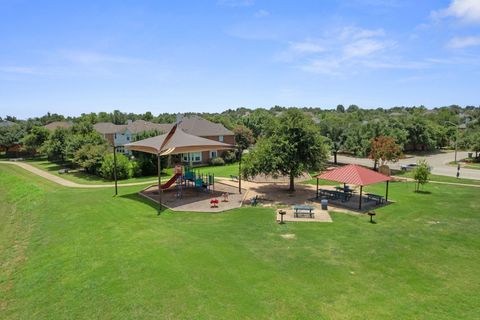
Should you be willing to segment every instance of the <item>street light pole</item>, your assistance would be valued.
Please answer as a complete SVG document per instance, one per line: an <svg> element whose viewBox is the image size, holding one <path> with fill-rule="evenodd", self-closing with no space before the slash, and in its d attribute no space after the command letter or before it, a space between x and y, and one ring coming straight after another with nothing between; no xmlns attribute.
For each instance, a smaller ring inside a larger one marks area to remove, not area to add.
<svg viewBox="0 0 480 320"><path fill-rule="evenodd" d="M116 146L113 146L114 164L114 173L115 191L115 196L119 195L118 194L117 176L117 163L116 150Z"/></svg>
<svg viewBox="0 0 480 320"><path fill-rule="evenodd" d="M455 164L457 164L457 160L458 144L458 143L459 125L454 123L450 121L445 121L446 124L450 124L456 127L455 144Z"/></svg>

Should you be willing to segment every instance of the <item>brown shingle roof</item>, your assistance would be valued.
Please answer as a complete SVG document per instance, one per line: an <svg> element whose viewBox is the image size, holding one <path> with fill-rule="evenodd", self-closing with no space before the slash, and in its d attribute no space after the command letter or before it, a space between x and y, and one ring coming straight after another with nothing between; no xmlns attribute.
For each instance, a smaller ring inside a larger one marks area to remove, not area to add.
<svg viewBox="0 0 480 320"><path fill-rule="evenodd" d="M181 129L187 133L198 136L207 136L230 135L234 135L234 133L226 128L221 124L212 122L202 118L198 116L191 116L187 117L184 117L181 122L179 126Z"/></svg>
<svg viewBox="0 0 480 320"><path fill-rule="evenodd" d="M63 121L54 121L56 122L52 122L44 126L47 129L51 131L54 131L55 129L60 127L63 128L67 129L71 127L72 125L72 123L71 122Z"/></svg>
<svg viewBox="0 0 480 320"><path fill-rule="evenodd" d="M126 125L118 125L108 122L101 122L94 125L94 129L98 132L102 134L110 134L123 132L126 128Z"/></svg>

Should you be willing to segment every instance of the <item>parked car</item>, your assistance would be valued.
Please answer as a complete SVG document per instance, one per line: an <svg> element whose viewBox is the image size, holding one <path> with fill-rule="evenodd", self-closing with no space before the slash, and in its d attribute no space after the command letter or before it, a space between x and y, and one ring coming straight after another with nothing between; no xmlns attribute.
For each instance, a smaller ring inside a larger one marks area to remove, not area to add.
<svg viewBox="0 0 480 320"><path fill-rule="evenodd" d="M418 165L415 163L411 163L409 164L401 165L401 170L404 171L411 171L415 169ZM430 167L429 165L429 171L433 170L432 169L431 165Z"/></svg>

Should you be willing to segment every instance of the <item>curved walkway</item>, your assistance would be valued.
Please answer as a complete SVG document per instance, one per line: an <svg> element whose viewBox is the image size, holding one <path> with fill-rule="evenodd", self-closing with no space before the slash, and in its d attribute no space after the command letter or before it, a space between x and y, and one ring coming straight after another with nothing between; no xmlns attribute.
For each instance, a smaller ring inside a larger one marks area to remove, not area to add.
<svg viewBox="0 0 480 320"><path fill-rule="evenodd" d="M22 162L4 161L0 161L0 164L16 165L32 173L42 177L56 183L66 187L79 188L110 188L116 186L113 184L81 184L67 180L45 171L37 168L27 163ZM157 180L148 181L131 183L118 184L118 187L124 187L142 185L150 184L158 182Z"/></svg>

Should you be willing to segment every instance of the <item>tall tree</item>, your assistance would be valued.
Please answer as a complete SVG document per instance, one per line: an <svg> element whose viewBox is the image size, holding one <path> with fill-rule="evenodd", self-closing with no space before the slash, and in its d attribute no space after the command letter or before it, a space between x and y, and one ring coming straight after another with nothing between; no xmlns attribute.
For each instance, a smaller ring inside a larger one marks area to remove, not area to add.
<svg viewBox="0 0 480 320"><path fill-rule="evenodd" d="M46 128L39 126L34 126L30 131L30 133L25 136L22 140L23 148L28 152L33 154L37 153L43 144L48 138L50 134L50 133Z"/></svg>
<svg viewBox="0 0 480 320"><path fill-rule="evenodd" d="M7 154L13 146L19 145L25 133L25 132L21 126L17 124L9 126L0 126L0 147L4 149Z"/></svg>
<svg viewBox="0 0 480 320"><path fill-rule="evenodd" d="M242 176L249 177L254 176L261 173L275 175L285 175L289 177L289 191L295 191L294 178L299 176L306 170L317 170L321 168L327 160L328 156L328 146L325 138L321 136L319 131L311 119L297 109L289 109L280 116L278 124L274 127L271 135L259 139L255 147L250 153L246 155L242 172Z"/></svg>

